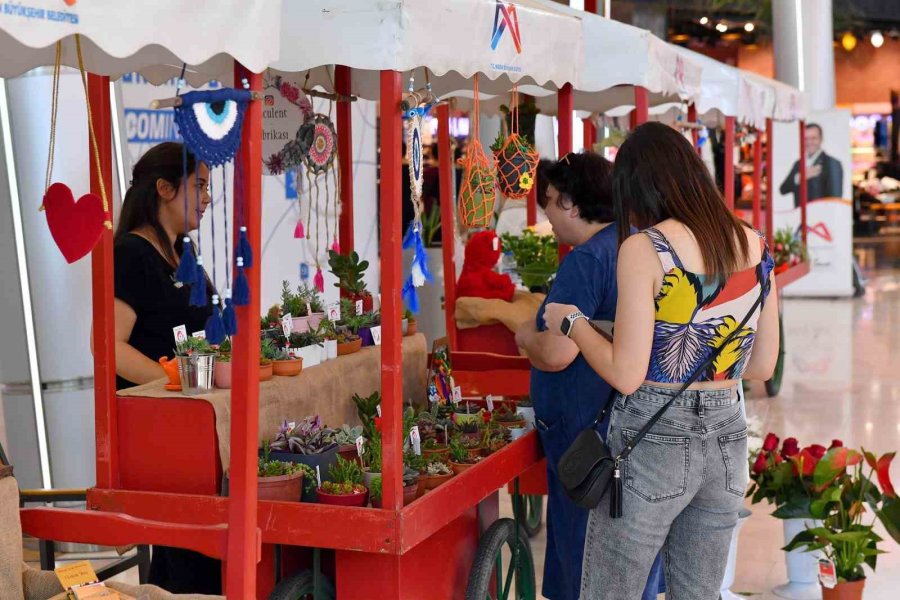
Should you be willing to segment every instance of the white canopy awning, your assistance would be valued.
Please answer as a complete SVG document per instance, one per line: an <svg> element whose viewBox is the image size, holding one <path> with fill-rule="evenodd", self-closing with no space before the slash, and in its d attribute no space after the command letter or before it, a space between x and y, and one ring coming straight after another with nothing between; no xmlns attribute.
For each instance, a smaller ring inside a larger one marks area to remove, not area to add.
<svg viewBox="0 0 900 600"><path fill-rule="evenodd" d="M78 68L74 34L81 34L85 66L89 72L117 78L126 73L137 71L152 83L157 84L180 74L183 63L187 63L186 78L192 85L199 85L213 79L230 79L235 59L254 72L261 72L278 57L282 0L154 0L150 2L130 2L122 0L86 0L68 5L60 0L26 0L18 3L5 3L0 12L0 76L11 77L41 66L53 65L55 61L55 42L64 39L62 62L68 66Z"/></svg>
<svg viewBox="0 0 900 600"><path fill-rule="evenodd" d="M772 99L766 116L778 121L793 121L805 119L807 114L805 96L803 92L785 83L750 72L744 72L746 78L770 89L772 94Z"/></svg>

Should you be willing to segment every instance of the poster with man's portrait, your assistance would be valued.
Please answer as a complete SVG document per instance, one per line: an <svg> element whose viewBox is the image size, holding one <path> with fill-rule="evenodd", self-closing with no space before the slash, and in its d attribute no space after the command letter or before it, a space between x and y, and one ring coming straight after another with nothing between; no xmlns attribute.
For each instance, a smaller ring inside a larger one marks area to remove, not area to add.
<svg viewBox="0 0 900 600"><path fill-rule="evenodd" d="M850 139L850 111L836 110L810 112L804 129L805 155L800 157L800 130L797 123L776 123L773 131L774 157L772 180L775 229L779 230L788 227L799 234L801 225L800 202L800 160L806 164L807 217L807 240L811 266L810 274L795 282L785 290L785 296L814 296L835 297L852 295L852 205Z"/></svg>

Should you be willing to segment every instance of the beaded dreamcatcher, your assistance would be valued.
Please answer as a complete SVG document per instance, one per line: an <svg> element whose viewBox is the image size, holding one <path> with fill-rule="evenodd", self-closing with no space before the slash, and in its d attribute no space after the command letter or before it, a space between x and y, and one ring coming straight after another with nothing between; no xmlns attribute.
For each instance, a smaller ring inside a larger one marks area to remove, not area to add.
<svg viewBox="0 0 900 600"><path fill-rule="evenodd" d="M187 157L190 152L210 169L211 177L213 168L221 167L223 192L227 200L226 170L225 166L230 163L234 166L237 183L234 199L239 225L238 243L235 252L234 280L231 282L230 255L228 241L227 202L222 202L225 207L225 226L223 232L226 256L226 285L224 295L224 308L217 293L213 292L211 296L213 311L206 324L206 335L209 342L216 345L237 332L234 305L245 305L249 303L249 287L243 270L254 262L244 222L246 198L236 190L243 190L243 176L240 161L236 160L240 147L242 126L247 107L255 97L247 81L243 81L244 89L228 88L180 93L184 83L183 72L178 84L179 93L175 99L167 102L174 106L174 120L184 141L183 150L184 173L182 181L187 181ZM195 257L193 244L188 234L188 192L185 188L184 212L185 230L181 259L176 272L176 280L191 286L189 304L193 306L203 306L210 302L207 292L207 276L203 266L201 233L198 228L197 253ZM213 265L213 286L217 279L215 253L215 210L214 205L211 214ZM195 208L198 222L200 217L200 189L198 185Z"/></svg>
<svg viewBox="0 0 900 600"><path fill-rule="evenodd" d="M422 131L425 118L429 113L434 99L429 82L424 91L414 91L414 77L410 76L409 93L401 106L407 130L407 154L411 196L414 212L414 216L404 236L402 244L403 249L412 249L413 255L409 275L402 289L402 295L409 309L414 313L418 313L419 308L416 289L433 280L427 265L427 258L422 237L422 216L424 209L422 194L424 177L423 170L423 154Z"/></svg>
<svg viewBox="0 0 900 600"><path fill-rule="evenodd" d="M485 228L490 226L493 220L496 195L496 176L493 163L487 157L477 135L479 128L479 113L480 109L478 75L474 76L474 105L471 113L470 137L465 156L458 163L464 168L459 193L459 212L463 223L470 228Z"/></svg>
<svg viewBox="0 0 900 600"><path fill-rule="evenodd" d="M494 151L497 170L497 179L501 193L508 198L515 199L525 198L534 186L537 168L540 156L530 142L523 136L519 134L519 97L517 86L513 87L510 114L510 133Z"/></svg>

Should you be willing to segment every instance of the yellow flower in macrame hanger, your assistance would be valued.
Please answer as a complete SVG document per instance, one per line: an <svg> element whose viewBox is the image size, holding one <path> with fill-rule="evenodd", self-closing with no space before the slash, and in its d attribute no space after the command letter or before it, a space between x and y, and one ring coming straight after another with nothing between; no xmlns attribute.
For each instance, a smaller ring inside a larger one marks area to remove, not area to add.
<svg viewBox="0 0 900 600"><path fill-rule="evenodd" d="M465 157L458 162L464 169L459 194L459 212L462 222L469 228L487 228L493 223L496 195L496 176L493 163L489 161L477 136L479 129L479 97L478 74L474 79L474 101L470 129L471 133Z"/></svg>
<svg viewBox="0 0 900 600"><path fill-rule="evenodd" d="M510 133L499 148L494 149L497 171L498 185L502 194L510 199L521 199L527 196L533 186L539 159L539 154L524 136L519 135L519 97L517 88L515 85L512 92L510 127Z"/></svg>

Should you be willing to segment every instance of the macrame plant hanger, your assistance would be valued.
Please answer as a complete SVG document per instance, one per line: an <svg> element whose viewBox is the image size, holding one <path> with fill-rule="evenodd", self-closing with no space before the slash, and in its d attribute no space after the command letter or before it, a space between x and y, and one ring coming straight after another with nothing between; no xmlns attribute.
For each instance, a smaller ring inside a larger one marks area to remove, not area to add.
<svg viewBox="0 0 900 600"><path fill-rule="evenodd" d="M425 69L426 87L424 91L415 91L415 75L411 74L408 89L409 94L404 100L401 106L407 129L407 149L408 169L410 181L411 199L414 211L414 215L402 242L403 249L412 249L413 257L410 268L410 273L402 289L402 296L412 313L418 313L419 307L416 289L433 280L427 266L427 258L422 237L422 215L424 211L422 196L424 175L423 165L422 131L425 118L429 113L435 99L432 92L427 69Z"/></svg>
<svg viewBox="0 0 900 600"><path fill-rule="evenodd" d="M470 229L489 228L493 221L496 192L496 176L493 163L489 161L478 138L480 108L478 74L474 74L474 100L470 120L470 135L465 157L458 162L463 168L462 179L459 194L459 213L463 223Z"/></svg>
<svg viewBox="0 0 900 600"><path fill-rule="evenodd" d="M526 138L519 134L519 95L517 85L513 85L510 114L510 132L499 150L495 151L498 183L501 193L508 198L515 199L525 198L534 185L539 158L539 154Z"/></svg>
<svg viewBox="0 0 900 600"><path fill-rule="evenodd" d="M45 212L52 237L69 264L73 263L89 253L99 241L104 229L111 230L112 224L107 193L103 177L99 177L100 196L90 193L83 195L76 204L71 189L60 181L51 185L55 148L60 75L62 59L62 41L57 41L55 47L55 59L52 83L50 134L44 196L39 210ZM82 51L80 34L75 34L75 42L80 74L86 101L88 131L91 145L91 159L98 174L102 173L99 149L93 124L92 113L88 95L88 86Z"/></svg>

